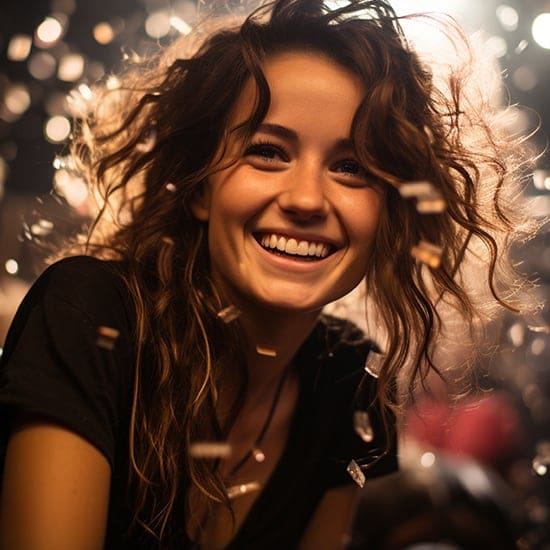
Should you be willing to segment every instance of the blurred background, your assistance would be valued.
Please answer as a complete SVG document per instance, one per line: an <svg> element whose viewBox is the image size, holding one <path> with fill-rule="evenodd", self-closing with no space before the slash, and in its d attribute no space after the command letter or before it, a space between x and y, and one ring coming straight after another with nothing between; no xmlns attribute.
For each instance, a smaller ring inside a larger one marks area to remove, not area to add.
<svg viewBox="0 0 550 550"><path fill-rule="evenodd" d="M67 236L77 231L86 216L87 185L63 165L63 150L72 128L67 97L74 89L85 99L91 92L89 85L103 77L116 87L116 77L110 76L128 56L146 54L188 31L204 4L183 0L2 0L0 7L0 350L10 321L24 293L42 269L43 253L37 243L52 236ZM425 397L412 412L403 437L402 461L415 479L428 480L427 486L465 485L470 503L488 493L499 506L506 490L513 512L503 511L498 521L518 528L513 536L519 548L550 549L550 361L549 312L547 304L536 324L507 314L491 329L498 346L489 365L480 365L480 391L458 406ZM423 0L396 0L392 3L398 12L432 11L449 13L458 19L468 32L483 34L486 46L498 60L505 84L504 101L512 105L514 132L533 132L532 146L542 154L525 192L533 199L532 215L544 222L550 213L550 153L544 152L550 131L550 0ZM550 284L550 249L548 223L540 234L515 252L520 268L537 280L540 303L548 301ZM405 538L386 548L403 548L429 541L434 545L438 535L426 534L415 540ZM454 497L456 490L447 490L446 496L428 494L437 509ZM407 484L401 478L383 492L403 490ZM389 503L394 523L401 516L396 502ZM476 548L471 542L456 542L455 548ZM491 543L485 541L479 548L505 548ZM374 513L366 498L362 513ZM457 459L466 461L460 467L448 468ZM362 547L360 532L354 547ZM387 547L379 539L376 548ZM379 518L379 526L390 520ZM476 467L463 466L472 460ZM398 502L414 502L406 497Z"/></svg>

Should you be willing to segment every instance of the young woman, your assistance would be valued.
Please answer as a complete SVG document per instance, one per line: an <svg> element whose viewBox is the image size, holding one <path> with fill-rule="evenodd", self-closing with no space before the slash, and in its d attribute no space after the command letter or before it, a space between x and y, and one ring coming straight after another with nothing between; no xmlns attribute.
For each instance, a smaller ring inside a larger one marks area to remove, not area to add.
<svg viewBox="0 0 550 550"><path fill-rule="evenodd" d="M197 42L188 36L155 59L128 71L117 90L96 89L95 107L77 122L71 156L64 169L80 172L103 203L84 247L85 253L56 262L38 279L21 306L6 341L1 368L3 467L0 516L0 549L149 548L341 548L352 518L359 484L397 469L395 423L397 376L410 364L412 381L434 369L434 345L444 326L444 313L472 321L479 308L464 267L473 250L494 303L503 304L497 259L505 264L504 236L510 243L520 225L511 212L509 190L517 180L516 144L495 129L492 109L462 96L465 74L451 73L446 96L406 41L393 12L384 0L360 1L331 11L319 0L281 0L260 9L239 24L225 21L217 31L196 30ZM322 308L362 283L383 338L377 348L351 323L321 314ZM364 365L371 348L382 364L376 372Z"/></svg>

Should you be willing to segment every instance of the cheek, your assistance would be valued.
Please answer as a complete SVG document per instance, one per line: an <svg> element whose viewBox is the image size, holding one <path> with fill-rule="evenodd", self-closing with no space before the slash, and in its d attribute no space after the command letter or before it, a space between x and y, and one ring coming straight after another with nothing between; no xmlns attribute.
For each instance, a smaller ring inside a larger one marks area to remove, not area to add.
<svg viewBox="0 0 550 550"><path fill-rule="evenodd" d="M362 244L366 250L370 250L377 233L381 218L384 201L382 196L378 193L373 192L368 194L367 199L353 202L349 205L348 218L348 225L351 238Z"/></svg>

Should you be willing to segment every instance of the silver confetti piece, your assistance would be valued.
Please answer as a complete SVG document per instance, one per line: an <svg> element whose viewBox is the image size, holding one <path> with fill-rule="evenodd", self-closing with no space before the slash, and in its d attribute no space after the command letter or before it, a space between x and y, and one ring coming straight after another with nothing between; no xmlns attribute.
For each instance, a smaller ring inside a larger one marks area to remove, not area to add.
<svg viewBox="0 0 550 550"><path fill-rule="evenodd" d="M359 487L363 488L366 482L366 478L360 467L353 458L349 463L347 467L347 472Z"/></svg>
<svg viewBox="0 0 550 550"><path fill-rule="evenodd" d="M241 313L239 309L233 305L229 305L221 310L217 313L217 317L227 324L233 321L239 317Z"/></svg>
<svg viewBox="0 0 550 550"><path fill-rule="evenodd" d="M432 268L437 269L441 264L441 258L443 250L442 248L426 241L421 240L418 244L411 249L411 255L419 261L427 265Z"/></svg>
<svg viewBox="0 0 550 550"><path fill-rule="evenodd" d="M114 350L115 342L118 337L120 333L117 329L111 327L105 326L98 326L96 333L96 343L98 346L108 350Z"/></svg>
<svg viewBox="0 0 550 550"><path fill-rule="evenodd" d="M358 410L354 412L353 418L354 424L354 428L356 432L361 438L364 442L369 443L374 439L374 433L368 412L365 411Z"/></svg>
<svg viewBox="0 0 550 550"><path fill-rule="evenodd" d="M277 357L277 352L275 349L259 345L256 345L256 352L260 355L270 357Z"/></svg>
<svg viewBox="0 0 550 550"><path fill-rule="evenodd" d="M176 187L174 183L168 183L165 185L165 189L170 192L172 193L176 191Z"/></svg>
<svg viewBox="0 0 550 550"><path fill-rule="evenodd" d="M232 500L251 492L259 490L261 486L259 482L254 481L243 484L235 485L227 488L228 499Z"/></svg>
<svg viewBox="0 0 550 550"><path fill-rule="evenodd" d="M230 456L232 449L230 444L225 442L213 442L203 441L190 444L189 453L191 457L198 458L225 458Z"/></svg>

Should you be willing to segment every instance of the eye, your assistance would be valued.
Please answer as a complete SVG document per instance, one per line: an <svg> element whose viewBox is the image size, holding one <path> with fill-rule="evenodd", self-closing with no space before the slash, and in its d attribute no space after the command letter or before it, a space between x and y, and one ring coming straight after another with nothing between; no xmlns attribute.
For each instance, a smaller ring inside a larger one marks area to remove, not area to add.
<svg viewBox="0 0 550 550"><path fill-rule="evenodd" d="M366 177L367 173L365 169L356 161L351 159L347 159L337 163L333 169L336 172L358 177Z"/></svg>
<svg viewBox="0 0 550 550"><path fill-rule="evenodd" d="M290 158L287 152L282 146L266 142L256 142L249 145L244 152L244 156L251 157L255 157L260 160L269 163L278 161L285 162L289 162Z"/></svg>

